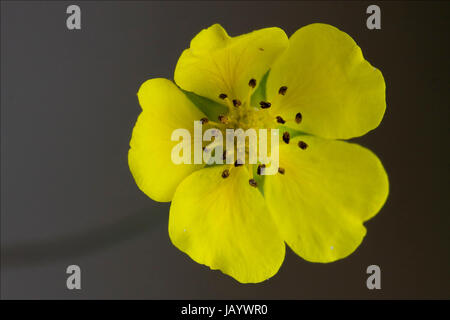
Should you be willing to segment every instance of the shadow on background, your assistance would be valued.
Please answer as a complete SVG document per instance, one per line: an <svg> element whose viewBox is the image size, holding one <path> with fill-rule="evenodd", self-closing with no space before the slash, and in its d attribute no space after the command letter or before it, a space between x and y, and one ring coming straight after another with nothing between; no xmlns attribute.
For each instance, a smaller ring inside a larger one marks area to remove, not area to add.
<svg viewBox="0 0 450 320"><path fill-rule="evenodd" d="M86 255L112 246L136 237L142 234L149 232L165 220L168 216L152 214L150 209L144 209L129 216L109 225L96 228L77 234L70 235L50 240L46 240L38 242L14 245L1 248L1 253L2 267L26 267L42 263L50 262L76 256Z"/></svg>

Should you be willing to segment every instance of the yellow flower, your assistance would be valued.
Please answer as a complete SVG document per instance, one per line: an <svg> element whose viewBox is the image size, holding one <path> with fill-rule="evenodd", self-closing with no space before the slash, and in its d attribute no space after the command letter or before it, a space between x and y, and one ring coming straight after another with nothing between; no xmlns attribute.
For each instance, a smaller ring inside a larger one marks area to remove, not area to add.
<svg viewBox="0 0 450 320"><path fill-rule="evenodd" d="M378 212L386 200L389 188L387 175L379 159L368 149L342 140L363 135L379 125L385 112L385 84L381 72L364 59L361 50L349 35L328 24L312 24L299 29L289 39L280 28L268 28L231 38L220 25L216 24L198 33L177 62L174 79L177 85L167 79L150 79L139 88L138 96L142 111L133 130L129 153L129 166L139 188L152 199L163 202L172 201L169 220L169 234L173 244L197 262L219 270L244 283L260 282L275 275L284 260L286 243L301 257L308 261L326 263L346 257L358 247L366 233L363 223ZM193 131L194 120L204 119L204 124L220 128L280 128L282 134L279 151L279 174L258 177L261 167L251 166L188 164L175 165L171 160L171 150L178 143L171 140L171 132L179 127ZM223 116L217 124L212 114Z"/></svg>

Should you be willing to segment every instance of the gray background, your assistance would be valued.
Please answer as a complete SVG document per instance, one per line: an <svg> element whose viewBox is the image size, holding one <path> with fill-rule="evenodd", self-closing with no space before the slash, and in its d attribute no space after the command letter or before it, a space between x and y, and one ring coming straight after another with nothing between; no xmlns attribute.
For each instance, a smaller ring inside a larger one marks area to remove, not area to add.
<svg viewBox="0 0 450 320"><path fill-rule="evenodd" d="M450 298L449 181L448 132L449 124L449 56L448 39L450 6L448 2L382 2L382 30L370 31L365 26L367 2L220 2L105 2L1 2L1 297L5 299L148 298L251 298L255 299L352 298ZM127 166L127 150L132 129L140 109L135 95L141 83L152 77L171 77L179 55L196 33L215 22L220 22L232 36L267 26L280 26L290 35L301 26L314 22L329 23L349 33L361 47L367 59L382 71L386 80L388 106L384 120L378 129L357 141L373 150L381 159L389 174L391 189L389 199L379 215L367 223L368 233L360 248L348 258L331 264L310 264L288 250L284 264L276 276L262 284L242 285L231 278L192 261L170 243L167 230L169 204L156 203L138 191ZM82 291L70 291L65 288L66 266L76 264L82 268ZM66 6L79 3L82 11L82 31L69 31L66 27ZM369 291L366 287L366 267L371 264L380 265L382 272L382 291Z"/></svg>

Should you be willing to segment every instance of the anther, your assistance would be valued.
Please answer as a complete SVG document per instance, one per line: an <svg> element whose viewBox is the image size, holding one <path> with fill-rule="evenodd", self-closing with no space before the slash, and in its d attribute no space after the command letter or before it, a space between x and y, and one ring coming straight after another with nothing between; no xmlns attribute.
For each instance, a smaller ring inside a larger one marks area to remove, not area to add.
<svg viewBox="0 0 450 320"><path fill-rule="evenodd" d="M200 119L201 124L205 124L209 122L208 118L204 118Z"/></svg>
<svg viewBox="0 0 450 320"><path fill-rule="evenodd" d="M278 123L284 124L286 122L281 116L277 116L276 119Z"/></svg>
<svg viewBox="0 0 450 320"><path fill-rule="evenodd" d="M271 105L271 103L269 102L262 101L259 103L261 108L265 109L270 107Z"/></svg>
<svg viewBox="0 0 450 320"><path fill-rule="evenodd" d="M260 164L262 165L258 165L257 170L257 174L260 175L261 175L261 169L266 167L265 164Z"/></svg>
<svg viewBox="0 0 450 320"><path fill-rule="evenodd" d="M298 125L302 120L302 115L301 113L297 113L295 117L295 121Z"/></svg>
<svg viewBox="0 0 450 320"><path fill-rule="evenodd" d="M238 167L243 165L243 163L240 163L237 159L234 164L235 167Z"/></svg>
<svg viewBox="0 0 450 320"><path fill-rule="evenodd" d="M279 92L278 93L282 95L285 95L288 88L286 87L288 86L283 86L279 88Z"/></svg>
<svg viewBox="0 0 450 320"><path fill-rule="evenodd" d="M255 79L251 79L249 82L249 86L253 88L257 87L256 86L256 80Z"/></svg>
<svg viewBox="0 0 450 320"><path fill-rule="evenodd" d="M223 93L222 92L219 96L219 98L223 100L227 98L227 95Z"/></svg>
<svg viewBox="0 0 450 320"><path fill-rule="evenodd" d="M218 119L221 123L226 124L228 121L228 117L224 115L220 115L219 114Z"/></svg>
<svg viewBox="0 0 450 320"><path fill-rule="evenodd" d="M230 174L230 173L228 169L226 169L222 172L222 176L221 174L222 178L226 179L224 178L227 178Z"/></svg>
<svg viewBox="0 0 450 320"><path fill-rule="evenodd" d="M303 141L299 141L298 144L299 147L303 150L304 150L309 146Z"/></svg>
<svg viewBox="0 0 450 320"><path fill-rule="evenodd" d="M257 187L257 182L253 179L249 179L249 184L253 187Z"/></svg>
<svg viewBox="0 0 450 320"><path fill-rule="evenodd" d="M285 169L280 167L279 166L278 171L280 174L285 174Z"/></svg>
<svg viewBox="0 0 450 320"><path fill-rule="evenodd" d="M241 106L241 101L236 99L235 99L232 101L234 106L237 107Z"/></svg>
<svg viewBox="0 0 450 320"><path fill-rule="evenodd" d="M290 136L289 132L284 132L282 138L285 143L288 144L290 140Z"/></svg>

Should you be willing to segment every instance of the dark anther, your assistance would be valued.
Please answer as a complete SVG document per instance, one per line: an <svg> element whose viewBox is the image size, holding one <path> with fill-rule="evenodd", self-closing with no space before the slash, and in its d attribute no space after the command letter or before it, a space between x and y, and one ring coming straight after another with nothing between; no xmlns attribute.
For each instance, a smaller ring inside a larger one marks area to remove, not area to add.
<svg viewBox="0 0 450 320"><path fill-rule="evenodd" d="M251 79L249 82L249 86L253 88L257 87L256 86L256 80L255 79Z"/></svg>
<svg viewBox="0 0 450 320"><path fill-rule="evenodd" d="M281 116L277 116L276 119L278 123L284 124L286 122Z"/></svg>
<svg viewBox="0 0 450 320"><path fill-rule="evenodd" d="M225 122L226 124L228 120L227 116L223 115L219 115L218 119L220 122L225 124Z"/></svg>
<svg viewBox="0 0 450 320"><path fill-rule="evenodd" d="M282 138L285 143L288 144L290 140L290 136L289 132L284 132Z"/></svg>
<svg viewBox="0 0 450 320"><path fill-rule="evenodd" d="M269 102L262 101L259 103L261 108L265 109L270 107L271 105L271 103Z"/></svg>
<svg viewBox="0 0 450 320"><path fill-rule="evenodd" d="M249 179L249 184L253 187L257 187L257 182L253 179Z"/></svg>
<svg viewBox="0 0 450 320"><path fill-rule="evenodd" d="M241 106L241 101L236 99L235 99L232 101L234 106L237 107Z"/></svg>
<svg viewBox="0 0 450 320"><path fill-rule="evenodd" d="M203 118L199 120L202 122L200 123L205 124L209 122L210 121L206 118Z"/></svg>
<svg viewBox="0 0 450 320"><path fill-rule="evenodd" d="M297 113L295 117L295 121L298 125L302 120L302 115L301 113Z"/></svg>
<svg viewBox="0 0 450 320"><path fill-rule="evenodd" d="M280 174L285 174L285 169L280 167L279 166L278 171Z"/></svg>
<svg viewBox="0 0 450 320"><path fill-rule="evenodd" d="M282 95L285 95L288 88L286 87L288 86L283 86L279 88L279 92L278 93Z"/></svg>
<svg viewBox="0 0 450 320"><path fill-rule="evenodd" d="M265 164L260 164L262 165L258 165L257 170L257 174L260 175L261 175L261 169L264 168L265 168Z"/></svg>
<svg viewBox="0 0 450 320"><path fill-rule="evenodd" d="M243 164L244 163L240 163L237 159L234 164L235 167L242 166Z"/></svg>
<svg viewBox="0 0 450 320"><path fill-rule="evenodd" d="M303 150L304 150L309 146L303 141L299 141L298 144L299 147Z"/></svg>
<svg viewBox="0 0 450 320"><path fill-rule="evenodd" d="M222 100L227 98L227 95L223 93L222 92L219 96L220 100L221 98Z"/></svg>
<svg viewBox="0 0 450 320"><path fill-rule="evenodd" d="M225 169L222 173L222 178L227 178L230 174L229 170L227 169Z"/></svg>

